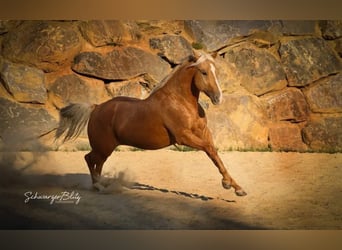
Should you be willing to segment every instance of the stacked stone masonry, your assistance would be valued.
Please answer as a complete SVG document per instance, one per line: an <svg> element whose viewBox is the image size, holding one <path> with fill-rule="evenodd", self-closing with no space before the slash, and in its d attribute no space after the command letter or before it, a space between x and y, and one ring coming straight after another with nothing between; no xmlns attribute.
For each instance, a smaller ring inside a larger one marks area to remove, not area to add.
<svg viewBox="0 0 342 250"><path fill-rule="evenodd" d="M217 51L219 55L216 60L217 73L224 96L222 105L213 106L205 96L201 94L200 103L205 109L216 146L221 150L256 150L334 152L342 152L342 41L342 20L318 21L264 20L252 21L200 21L196 20L176 21L128 21L110 20L72 21L0 21L0 147L4 148L16 139L46 138L45 143L49 144L58 122L58 110L69 103L78 102L100 103L119 95L146 98L152 89L180 63L197 49L209 52Z"/></svg>

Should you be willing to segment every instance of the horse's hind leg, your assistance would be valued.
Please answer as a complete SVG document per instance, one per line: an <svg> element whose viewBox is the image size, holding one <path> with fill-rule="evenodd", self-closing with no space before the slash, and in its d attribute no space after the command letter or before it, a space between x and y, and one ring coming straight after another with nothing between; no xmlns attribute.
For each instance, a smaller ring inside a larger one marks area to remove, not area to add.
<svg viewBox="0 0 342 250"><path fill-rule="evenodd" d="M89 153L84 156L84 157L89 169L91 176L93 184L95 181L94 177L95 175L95 164L92 160L91 155L92 152Z"/></svg>
<svg viewBox="0 0 342 250"><path fill-rule="evenodd" d="M94 184L99 181L99 179L101 175L103 165L107 158L108 157L105 157L93 150L91 152L85 155L85 159L87 163L91 176L93 184Z"/></svg>

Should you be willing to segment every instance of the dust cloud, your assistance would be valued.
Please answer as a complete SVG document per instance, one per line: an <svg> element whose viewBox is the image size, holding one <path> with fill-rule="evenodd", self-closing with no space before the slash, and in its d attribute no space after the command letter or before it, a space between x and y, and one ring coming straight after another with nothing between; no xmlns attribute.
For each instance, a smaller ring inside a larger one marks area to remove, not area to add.
<svg viewBox="0 0 342 250"><path fill-rule="evenodd" d="M39 162L48 160L46 157L47 147L40 143L38 139L31 139L23 138L20 133L15 136L12 134L11 138L3 138L0 149L0 187L7 187L13 185L23 184L27 184L27 179L25 176L30 170L33 167Z"/></svg>
<svg viewBox="0 0 342 250"><path fill-rule="evenodd" d="M19 135L16 139L12 137L10 141L6 139L6 143L2 143L0 151L0 188L19 187L25 188L38 187L56 187L61 188L91 190L97 189L102 194L118 193L130 188L133 184L133 178L127 169L117 169L110 167L111 171L104 174L96 185L92 185L90 176L85 161L83 171L75 170L74 167L76 164L74 159L61 159L58 153L51 150L51 146L46 146L37 139L22 139Z"/></svg>
<svg viewBox="0 0 342 250"><path fill-rule="evenodd" d="M94 184L94 188L98 189L100 193L107 194L122 192L126 190L131 188L134 185L133 176L127 169L123 170L120 170L116 172L112 173L105 173L100 179L98 183Z"/></svg>

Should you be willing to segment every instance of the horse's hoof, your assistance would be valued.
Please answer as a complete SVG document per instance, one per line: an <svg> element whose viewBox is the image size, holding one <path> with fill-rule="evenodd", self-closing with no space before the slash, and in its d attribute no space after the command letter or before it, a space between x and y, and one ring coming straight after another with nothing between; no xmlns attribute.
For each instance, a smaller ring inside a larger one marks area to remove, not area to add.
<svg viewBox="0 0 342 250"><path fill-rule="evenodd" d="M245 196L248 194L242 189L238 189L240 190L236 190L235 192L237 196Z"/></svg>
<svg viewBox="0 0 342 250"><path fill-rule="evenodd" d="M101 184L98 182L97 182L93 184L93 188L97 190L97 191L101 191L100 192L104 190L105 187Z"/></svg>
<svg viewBox="0 0 342 250"><path fill-rule="evenodd" d="M222 180L222 186L226 189L230 189L231 187L231 182L230 182L226 180Z"/></svg>

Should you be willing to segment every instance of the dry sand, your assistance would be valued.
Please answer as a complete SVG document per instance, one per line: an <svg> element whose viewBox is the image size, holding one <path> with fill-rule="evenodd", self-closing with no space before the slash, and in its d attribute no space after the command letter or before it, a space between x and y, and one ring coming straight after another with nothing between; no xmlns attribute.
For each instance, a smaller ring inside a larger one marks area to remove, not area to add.
<svg viewBox="0 0 342 250"><path fill-rule="evenodd" d="M342 154L247 152L221 152L220 155L230 173L249 195L242 197L236 196L232 190L224 190L221 185L221 177L216 168L203 152L180 152L164 149L155 151L114 152L105 164L103 172L106 177L102 182L107 187L100 192L93 189L90 182L90 177L83 157L86 152L41 152L1 153L0 208L1 229L342 229ZM63 195L64 203L58 203L58 196L52 205L52 195ZM27 197L35 198L26 201Z"/></svg>

